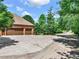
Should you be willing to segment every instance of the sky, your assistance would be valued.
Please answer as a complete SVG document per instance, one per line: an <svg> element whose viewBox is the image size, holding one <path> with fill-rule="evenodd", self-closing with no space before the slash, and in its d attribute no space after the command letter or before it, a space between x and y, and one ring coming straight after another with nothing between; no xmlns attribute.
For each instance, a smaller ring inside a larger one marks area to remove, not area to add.
<svg viewBox="0 0 79 59"><path fill-rule="evenodd" d="M35 21L37 21L39 17L41 14L45 14L46 15L48 11L48 10L51 6L53 8L52 12L55 13L60 9L59 4L58 5L59 0L4 0L3 4L4 3L6 5L7 5L9 11L19 16L30 15L32 16ZM57 14L55 14L55 17L59 17L59 15Z"/></svg>

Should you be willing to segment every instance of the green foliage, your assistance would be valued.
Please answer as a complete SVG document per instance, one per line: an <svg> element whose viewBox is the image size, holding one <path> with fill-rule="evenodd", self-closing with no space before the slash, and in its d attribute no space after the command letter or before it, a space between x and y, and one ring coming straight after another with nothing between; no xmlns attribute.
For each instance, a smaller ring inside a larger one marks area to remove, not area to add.
<svg viewBox="0 0 79 59"><path fill-rule="evenodd" d="M5 0L0 0L0 2L3 1Z"/></svg>
<svg viewBox="0 0 79 59"><path fill-rule="evenodd" d="M59 21L57 22L59 22L59 26L60 26L62 30L67 30L65 31L71 30L72 20L72 15L67 14L65 15L60 17Z"/></svg>
<svg viewBox="0 0 79 59"><path fill-rule="evenodd" d="M29 15L26 15L22 17L24 18L24 19L32 23L33 25L34 23L34 22L33 18Z"/></svg>
<svg viewBox="0 0 79 59"><path fill-rule="evenodd" d="M36 34L45 34L46 30L46 18L44 14L41 14L39 18L38 23L35 24L35 30Z"/></svg>
<svg viewBox="0 0 79 59"><path fill-rule="evenodd" d="M61 31L61 29L60 29L57 21L55 20L54 15L52 12L52 8L51 7L48 11L47 17L43 14L41 14L39 18L38 23L35 24L35 30L36 34L41 34L44 35L42 34L48 35L57 34L55 33L60 33Z"/></svg>
<svg viewBox="0 0 79 59"><path fill-rule="evenodd" d="M60 26L59 25L58 20L60 19L57 19L57 22L56 20L54 25L55 33L62 33L62 30Z"/></svg>
<svg viewBox="0 0 79 59"><path fill-rule="evenodd" d="M52 12L52 8L51 7L48 11L47 20L47 26L48 34L54 34L55 32L55 27L54 24L55 26L55 21L54 16Z"/></svg>
<svg viewBox="0 0 79 59"><path fill-rule="evenodd" d="M5 6L1 1L0 4L0 12L5 11L7 10L7 6Z"/></svg>
<svg viewBox="0 0 79 59"><path fill-rule="evenodd" d="M0 30L5 30L3 29L11 27L14 21L13 20L13 16L8 10L7 12L7 7L1 2L0 3ZM2 1L4 0L0 0L0 1Z"/></svg>
<svg viewBox="0 0 79 59"><path fill-rule="evenodd" d="M79 35L79 0L61 0L60 3L61 11L60 9L59 13L61 17L59 21L59 23L62 29L65 30L71 30L75 33Z"/></svg>
<svg viewBox="0 0 79 59"><path fill-rule="evenodd" d="M72 14L77 14L79 11L79 0L61 0L60 3L60 5L61 9L59 13L61 14L59 15L64 15L74 13Z"/></svg>
<svg viewBox="0 0 79 59"><path fill-rule="evenodd" d="M41 31L40 26L38 23L35 23L35 32L38 36L39 35Z"/></svg>
<svg viewBox="0 0 79 59"><path fill-rule="evenodd" d="M44 14L41 14L38 21L40 28L40 33L43 34L45 33L46 22L46 18Z"/></svg>
<svg viewBox="0 0 79 59"><path fill-rule="evenodd" d="M71 28L74 33L79 35L79 14L77 14L72 17L73 22L72 23L72 27Z"/></svg>

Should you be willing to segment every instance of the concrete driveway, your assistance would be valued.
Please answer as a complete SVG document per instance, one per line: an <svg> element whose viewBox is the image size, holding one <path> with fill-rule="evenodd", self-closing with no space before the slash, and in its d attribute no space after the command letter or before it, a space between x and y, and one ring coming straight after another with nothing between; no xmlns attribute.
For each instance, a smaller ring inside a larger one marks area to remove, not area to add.
<svg viewBox="0 0 79 59"><path fill-rule="evenodd" d="M59 59L62 57L62 56L56 52L62 51L60 52L64 51L65 52L70 51L70 49L65 47L63 44L58 43L54 42L54 40L52 39L60 38L62 37L54 36L48 35L50 36L44 35L45 36L39 35L20 35L14 36L16 35L13 36L4 36L1 38L9 38L9 40L5 40L5 42L4 39L0 39L3 40L4 42L4 43L9 41L10 40L14 41L13 44L9 44L10 42L5 44L5 46L0 49L0 59L52 59L50 58L54 59L52 58Z"/></svg>

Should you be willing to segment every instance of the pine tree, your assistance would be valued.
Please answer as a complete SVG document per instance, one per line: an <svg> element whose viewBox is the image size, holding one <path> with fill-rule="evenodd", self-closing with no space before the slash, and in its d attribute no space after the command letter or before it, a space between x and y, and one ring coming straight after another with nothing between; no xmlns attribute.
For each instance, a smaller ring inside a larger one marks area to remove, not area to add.
<svg viewBox="0 0 79 59"><path fill-rule="evenodd" d="M47 20L47 33L50 34L54 34L55 32L54 27L55 21L54 20L54 16L52 12L52 8L51 7L48 11Z"/></svg>
<svg viewBox="0 0 79 59"><path fill-rule="evenodd" d="M41 14L38 21L40 28L40 32L41 34L45 34L46 30L46 18L44 14Z"/></svg>

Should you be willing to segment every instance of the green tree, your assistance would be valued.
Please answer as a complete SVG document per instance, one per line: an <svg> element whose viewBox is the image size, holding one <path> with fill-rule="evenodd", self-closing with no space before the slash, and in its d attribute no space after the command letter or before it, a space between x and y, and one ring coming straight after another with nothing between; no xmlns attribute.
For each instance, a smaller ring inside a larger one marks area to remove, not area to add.
<svg viewBox="0 0 79 59"><path fill-rule="evenodd" d="M47 33L50 34L54 34L55 33L55 29L54 25L55 23L54 14L52 13L52 9L51 7L48 11L47 20Z"/></svg>
<svg viewBox="0 0 79 59"><path fill-rule="evenodd" d="M77 15L73 15L72 20L73 20L72 24L72 28L71 28L74 33L79 35L79 14L75 14Z"/></svg>
<svg viewBox="0 0 79 59"><path fill-rule="evenodd" d="M7 12L7 7L1 2L4 0L0 0L0 30L4 30L6 27L6 29L12 26L12 25L14 21L13 20L13 16L8 10Z"/></svg>
<svg viewBox="0 0 79 59"><path fill-rule="evenodd" d="M46 18L44 14L41 14L38 21L40 28L40 32L41 34L45 34L46 28Z"/></svg>
<svg viewBox="0 0 79 59"><path fill-rule="evenodd" d="M61 10L60 11L60 15L73 14L71 13L75 14L79 12L79 0L61 0L60 3Z"/></svg>
<svg viewBox="0 0 79 59"><path fill-rule="evenodd" d="M72 15L67 14L65 15L60 17L58 21L59 23L59 27L63 30L67 31L71 30L72 22L72 17L71 19Z"/></svg>
<svg viewBox="0 0 79 59"><path fill-rule="evenodd" d="M35 23L35 34L40 35L41 30L40 27L39 23Z"/></svg>
<svg viewBox="0 0 79 59"><path fill-rule="evenodd" d="M79 30L77 29L79 29L79 25L78 21L79 17L79 0L61 0L60 3L61 10L59 11L60 17L61 15L62 22L61 22L63 26L63 28L65 28L67 30L71 30L75 33L78 34ZM75 26L75 24L76 24L76 25Z"/></svg>
<svg viewBox="0 0 79 59"><path fill-rule="evenodd" d="M48 11L47 17L43 14L41 14L39 18L38 23L35 23L35 30L36 34L43 34L50 35L55 34L61 32L61 29L57 26L59 26L57 20L55 20L54 15L52 12L52 8L51 7Z"/></svg>
<svg viewBox="0 0 79 59"><path fill-rule="evenodd" d="M24 18L24 19L32 23L33 25L34 23L34 22L33 18L29 15L26 15L22 17Z"/></svg>

